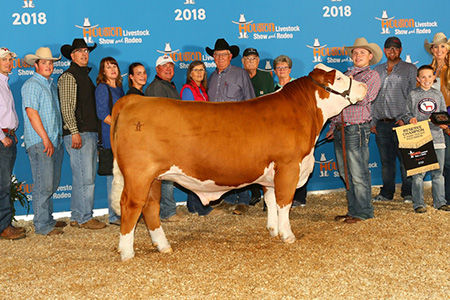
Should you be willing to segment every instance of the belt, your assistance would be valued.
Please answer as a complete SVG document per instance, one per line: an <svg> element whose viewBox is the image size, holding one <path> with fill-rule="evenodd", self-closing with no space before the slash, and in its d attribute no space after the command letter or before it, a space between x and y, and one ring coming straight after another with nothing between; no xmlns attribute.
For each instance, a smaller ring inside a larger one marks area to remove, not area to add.
<svg viewBox="0 0 450 300"><path fill-rule="evenodd" d="M384 119L380 119L379 121L387 123L391 122L395 122L397 120L393 119L385 118Z"/></svg>
<svg viewBox="0 0 450 300"><path fill-rule="evenodd" d="M366 122L357 124L346 123L344 127L342 123L336 123L335 126L335 130L340 131L345 127L356 125L361 125L368 124L368 122Z"/></svg>
<svg viewBox="0 0 450 300"><path fill-rule="evenodd" d="M15 130L13 129L4 128L4 130L2 127L2 130L3 132L14 136L15 134Z"/></svg>

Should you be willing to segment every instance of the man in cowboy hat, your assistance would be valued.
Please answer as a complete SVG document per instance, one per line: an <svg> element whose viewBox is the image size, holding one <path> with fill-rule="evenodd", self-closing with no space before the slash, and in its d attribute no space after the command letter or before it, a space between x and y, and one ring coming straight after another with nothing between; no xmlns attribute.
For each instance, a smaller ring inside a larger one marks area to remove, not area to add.
<svg viewBox="0 0 450 300"><path fill-rule="evenodd" d="M216 41L214 49L206 47L206 52L213 57L216 64L216 70L210 76L208 80L208 95L211 102L242 101L255 98L255 93L249 75L244 69L231 65L231 60L239 55L239 47L235 45L230 46L225 39L221 38ZM237 192L233 191L226 194L223 205L228 208L237 204L233 211L234 214L242 215L247 210L250 200L250 196L248 188Z"/></svg>
<svg viewBox="0 0 450 300"><path fill-rule="evenodd" d="M364 99L353 105L348 106L338 115L333 118L330 125L330 130L325 136L331 140L334 136L335 151L340 175L348 184L347 191L348 209L348 213L342 216L338 216L334 219L348 223L356 223L363 220L374 217L373 211L374 211L371 201L371 178L368 164L369 162L369 148L368 146L370 134L371 108L371 103L376 97L380 88L381 83L379 75L377 72L370 69L370 65L375 65L382 59L382 52L379 46L374 43L368 43L365 38L357 38L353 46L349 47L345 47L347 54L351 56L353 61L354 67L347 72L348 76L367 85L367 93Z"/></svg>
<svg viewBox="0 0 450 300"><path fill-rule="evenodd" d="M11 178L17 152L16 146L17 142L17 138L15 132L19 124L18 118L16 113L14 101L8 82L9 78L8 75L11 71L13 66L13 59L17 57L15 53L6 48L2 47L0 49L0 129L0 220L0 238L5 239L13 240L25 238L25 229L13 227L11 223L12 218L11 201Z"/></svg>
<svg viewBox="0 0 450 300"><path fill-rule="evenodd" d="M95 181L97 160L97 152L98 132L95 98L95 86L89 76L91 68L87 67L89 60L89 53L96 48L96 44L89 48L84 39L74 39L72 45L66 44L61 47L61 52L63 56L72 61L70 66L59 78L58 85L63 123L63 136L65 147L70 157L73 180L72 185L71 212L71 226L92 229L100 229L106 227L106 224L93 218L93 212Z"/></svg>
<svg viewBox="0 0 450 300"><path fill-rule="evenodd" d="M146 96L157 97L163 97L176 99L180 99L180 95L177 90L175 85L172 81L174 74L174 69L175 65L172 58L167 53L157 58L156 65L156 74L154 79L146 89L145 94ZM172 181L163 180L161 184L161 192L160 215L161 220L165 222L171 222L186 221L187 219L183 213L176 211L176 203L174 197L174 186Z"/></svg>
<svg viewBox="0 0 450 300"><path fill-rule="evenodd" d="M386 39L384 46L384 53L387 59L385 63L378 65L373 70L379 73L382 84L377 97L372 106L372 114L371 131L375 134L381 160L383 185L380 191L379 195L375 196L371 201L389 201L393 199L395 188L396 159L399 159L402 182L401 195L405 201L411 203L412 201L411 191L412 183L411 177L406 177L406 172L400 152L398 148L398 141L393 127L404 125L401 118L407 111L407 101L410 91L416 87L416 83L417 67L413 64L405 62L399 57L402 51L402 43L398 37L393 36Z"/></svg>
<svg viewBox="0 0 450 300"><path fill-rule="evenodd" d="M24 142L29 159L34 183L32 192L34 217L33 221L36 233L49 236L63 233L61 227L68 225L62 221L55 221L52 216L53 208L52 196L59 186L61 175L61 169L64 152L62 142L62 122L56 85L51 77L54 69L53 62L61 59L53 57L51 50L46 47L41 47L33 54L29 54L24 57L26 63L35 67L35 73L24 84L21 89L22 99L22 109L24 120Z"/></svg>

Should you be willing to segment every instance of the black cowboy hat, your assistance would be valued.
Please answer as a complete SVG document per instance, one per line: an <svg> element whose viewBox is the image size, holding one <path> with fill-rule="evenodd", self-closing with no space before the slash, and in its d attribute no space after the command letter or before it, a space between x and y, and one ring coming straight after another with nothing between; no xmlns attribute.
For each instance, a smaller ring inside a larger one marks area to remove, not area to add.
<svg viewBox="0 0 450 300"><path fill-rule="evenodd" d="M84 39L80 38L78 39L74 39L72 43L72 45L67 44L62 46L61 48L61 52L63 56L72 61L71 54L73 51L73 50L81 48L87 48L89 51L90 52L94 50L96 48L97 44L95 42L94 45L90 47L88 46L87 45Z"/></svg>
<svg viewBox="0 0 450 300"><path fill-rule="evenodd" d="M214 49L212 49L208 47L206 47L206 52L211 56L213 56L215 50L216 51L225 50L229 50L231 53L233 58L237 57L239 54L239 47L235 45L230 46L225 40L226 39L220 38L222 39L218 39L215 44Z"/></svg>

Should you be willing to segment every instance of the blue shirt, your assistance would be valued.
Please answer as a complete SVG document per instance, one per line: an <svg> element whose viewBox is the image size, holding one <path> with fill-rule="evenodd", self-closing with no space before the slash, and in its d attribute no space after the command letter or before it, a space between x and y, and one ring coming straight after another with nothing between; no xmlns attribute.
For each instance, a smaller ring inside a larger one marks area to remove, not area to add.
<svg viewBox="0 0 450 300"><path fill-rule="evenodd" d="M217 69L211 74L208 80L208 94L210 102L242 101L255 98L255 93L248 73L244 69L230 65L220 73L218 73Z"/></svg>
<svg viewBox="0 0 450 300"><path fill-rule="evenodd" d="M117 100L124 96L124 92L122 87L118 87L114 88L107 85L107 84L102 83L97 86L95 92L95 96L97 116L101 121L102 129L102 144L103 148L107 149L111 149L110 136L110 125L109 125L102 121L110 114L111 110L109 103L109 96L108 87L111 92L113 106L117 101Z"/></svg>
<svg viewBox="0 0 450 300"><path fill-rule="evenodd" d="M55 147L62 143L62 120L58 96L57 87L52 78L47 79L43 76L35 72L33 76L26 81L22 87L21 91L22 99L22 109L24 118L24 138L26 150L33 145L34 145L43 141L41 137L36 132L32 126L26 112L27 107L31 108L37 111L41 119L44 128L50 140Z"/></svg>

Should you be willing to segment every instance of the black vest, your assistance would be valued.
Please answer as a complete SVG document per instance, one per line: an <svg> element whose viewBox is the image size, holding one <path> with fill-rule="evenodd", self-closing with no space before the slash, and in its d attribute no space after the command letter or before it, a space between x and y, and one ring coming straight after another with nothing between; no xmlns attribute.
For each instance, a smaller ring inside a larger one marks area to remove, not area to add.
<svg viewBox="0 0 450 300"><path fill-rule="evenodd" d="M78 65L72 61L70 67L65 72L71 73L75 77L77 88L77 94L75 115L77 123L78 132L98 132L98 127L96 111L95 94L95 86L89 76L91 68L78 66ZM69 135L70 131L63 128L63 135Z"/></svg>

